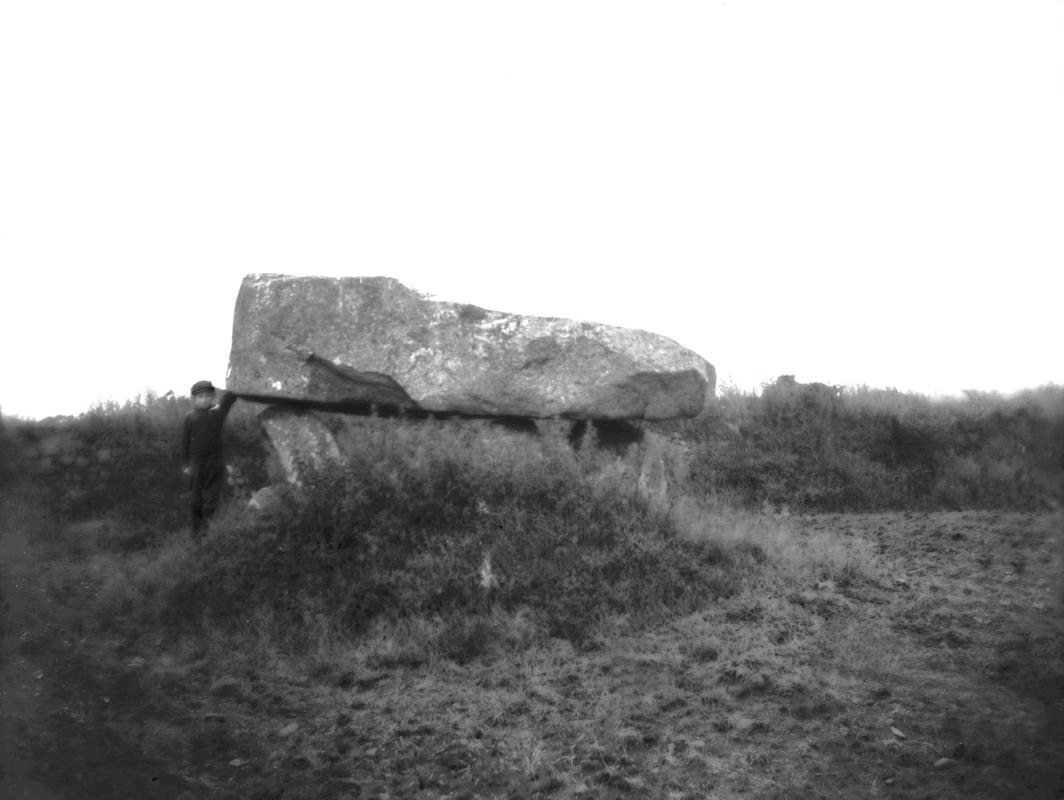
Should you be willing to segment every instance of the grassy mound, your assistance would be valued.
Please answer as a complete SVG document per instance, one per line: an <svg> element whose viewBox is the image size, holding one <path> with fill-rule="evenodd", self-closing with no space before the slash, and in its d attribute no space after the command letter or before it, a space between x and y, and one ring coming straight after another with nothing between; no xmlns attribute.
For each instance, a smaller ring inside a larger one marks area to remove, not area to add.
<svg viewBox="0 0 1064 800"><path fill-rule="evenodd" d="M594 640L605 621L622 619L637 626L683 614L738 591L745 566L765 560L759 546L723 544L711 531L694 531L686 515L651 507L612 457L590 448L574 453L564 436L544 442L539 456L530 457L528 448L504 446L470 428L445 424L395 425L393 421L368 420L360 440L349 444L351 463L342 471L307 473L302 490L281 495L269 510L253 513L244 503L232 503L215 522L204 542L194 543L181 531L144 543L135 535L139 527L119 521L105 526L58 525L50 535L57 561L78 574L53 577L68 587L83 586L88 628L135 637L147 635L201 642L223 639L247 651L313 655L339 643L399 636L402 642L386 644L378 660L413 664L440 657L463 662L502 646L526 647L554 636L582 646Z"/></svg>
<svg viewBox="0 0 1064 800"><path fill-rule="evenodd" d="M415 435L368 438L348 470L310 475L302 492L288 494L269 515L234 514L220 523L202 547L191 553L152 605L167 625L241 626L251 613L268 616L278 636L288 645L307 648L324 635L359 634L381 617L390 622L414 618L466 621L451 636L486 639L483 629L467 620L500 612L531 617L540 632L581 642L605 615L624 615L646 619L687 611L737 588L723 547L680 535L674 518L654 511L603 463L594 465L573 455L564 443L540 460L493 446L465 430L425 426Z"/></svg>

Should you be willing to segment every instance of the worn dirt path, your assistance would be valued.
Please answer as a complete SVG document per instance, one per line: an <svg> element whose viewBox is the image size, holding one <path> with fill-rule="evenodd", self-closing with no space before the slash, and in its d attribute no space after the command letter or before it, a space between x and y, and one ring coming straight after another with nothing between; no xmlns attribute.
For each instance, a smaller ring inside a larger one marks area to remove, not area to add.
<svg viewBox="0 0 1064 800"><path fill-rule="evenodd" d="M35 511L12 503L0 495L0 800L103 800L176 798L189 787L156 759L146 758L135 745L124 740L111 723L114 707L128 703L117 686L103 687L83 668L70 632L54 629L54 620L65 611L52 607L44 614L42 604L54 603L45 590L26 536L26 515Z"/></svg>
<svg viewBox="0 0 1064 800"><path fill-rule="evenodd" d="M27 544L23 531L4 523L0 528L0 797L12 800L52 800L58 796L34 776L34 762L27 746L29 730L45 715L38 670L18 651L19 622L28 618L31 603L25 577L26 564L28 560Z"/></svg>

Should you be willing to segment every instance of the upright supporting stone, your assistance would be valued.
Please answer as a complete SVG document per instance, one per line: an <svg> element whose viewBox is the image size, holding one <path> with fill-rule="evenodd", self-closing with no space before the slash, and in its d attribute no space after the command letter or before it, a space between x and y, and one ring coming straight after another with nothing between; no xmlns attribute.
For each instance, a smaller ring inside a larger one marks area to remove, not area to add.
<svg viewBox="0 0 1064 800"><path fill-rule="evenodd" d="M321 470L344 463L343 455L330 429L313 412L283 405L273 405L260 414L260 422L276 454L287 483L300 488L307 471Z"/></svg>

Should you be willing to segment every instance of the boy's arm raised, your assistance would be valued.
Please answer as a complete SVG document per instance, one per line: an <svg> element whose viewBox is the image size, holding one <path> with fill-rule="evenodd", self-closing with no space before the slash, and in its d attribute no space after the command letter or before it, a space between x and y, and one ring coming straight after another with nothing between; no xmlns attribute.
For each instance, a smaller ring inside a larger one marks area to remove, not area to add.
<svg viewBox="0 0 1064 800"><path fill-rule="evenodd" d="M218 407L224 418L228 413L239 397L236 393L231 392L227 390L223 390L221 394L221 398L218 404Z"/></svg>

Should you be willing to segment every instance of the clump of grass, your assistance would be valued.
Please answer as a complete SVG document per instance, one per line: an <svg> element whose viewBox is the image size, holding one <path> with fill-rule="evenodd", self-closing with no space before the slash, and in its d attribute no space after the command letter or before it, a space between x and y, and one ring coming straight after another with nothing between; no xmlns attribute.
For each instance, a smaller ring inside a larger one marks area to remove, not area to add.
<svg viewBox="0 0 1064 800"><path fill-rule="evenodd" d="M487 654L498 636L489 619L479 616L472 617L453 617L440 633L438 640L439 647L444 656L460 664L467 663Z"/></svg>
<svg viewBox="0 0 1064 800"><path fill-rule="evenodd" d="M106 553L97 554L86 562L84 571L97 583L92 617L97 627L110 628L129 626L133 628L148 620L144 619L161 599L178 586L191 567L194 556L185 540L174 540L148 553L137 553L124 557Z"/></svg>
<svg viewBox="0 0 1064 800"><path fill-rule="evenodd" d="M821 531L803 531L789 516L748 511L740 508L716 505L708 506L691 498L686 498L673 507L673 521L687 538L716 544L728 552L732 560L743 558L772 568L786 581L807 586L830 581L842 589L865 580L877 581L881 578L882 568L873 543L857 537L842 537Z"/></svg>

